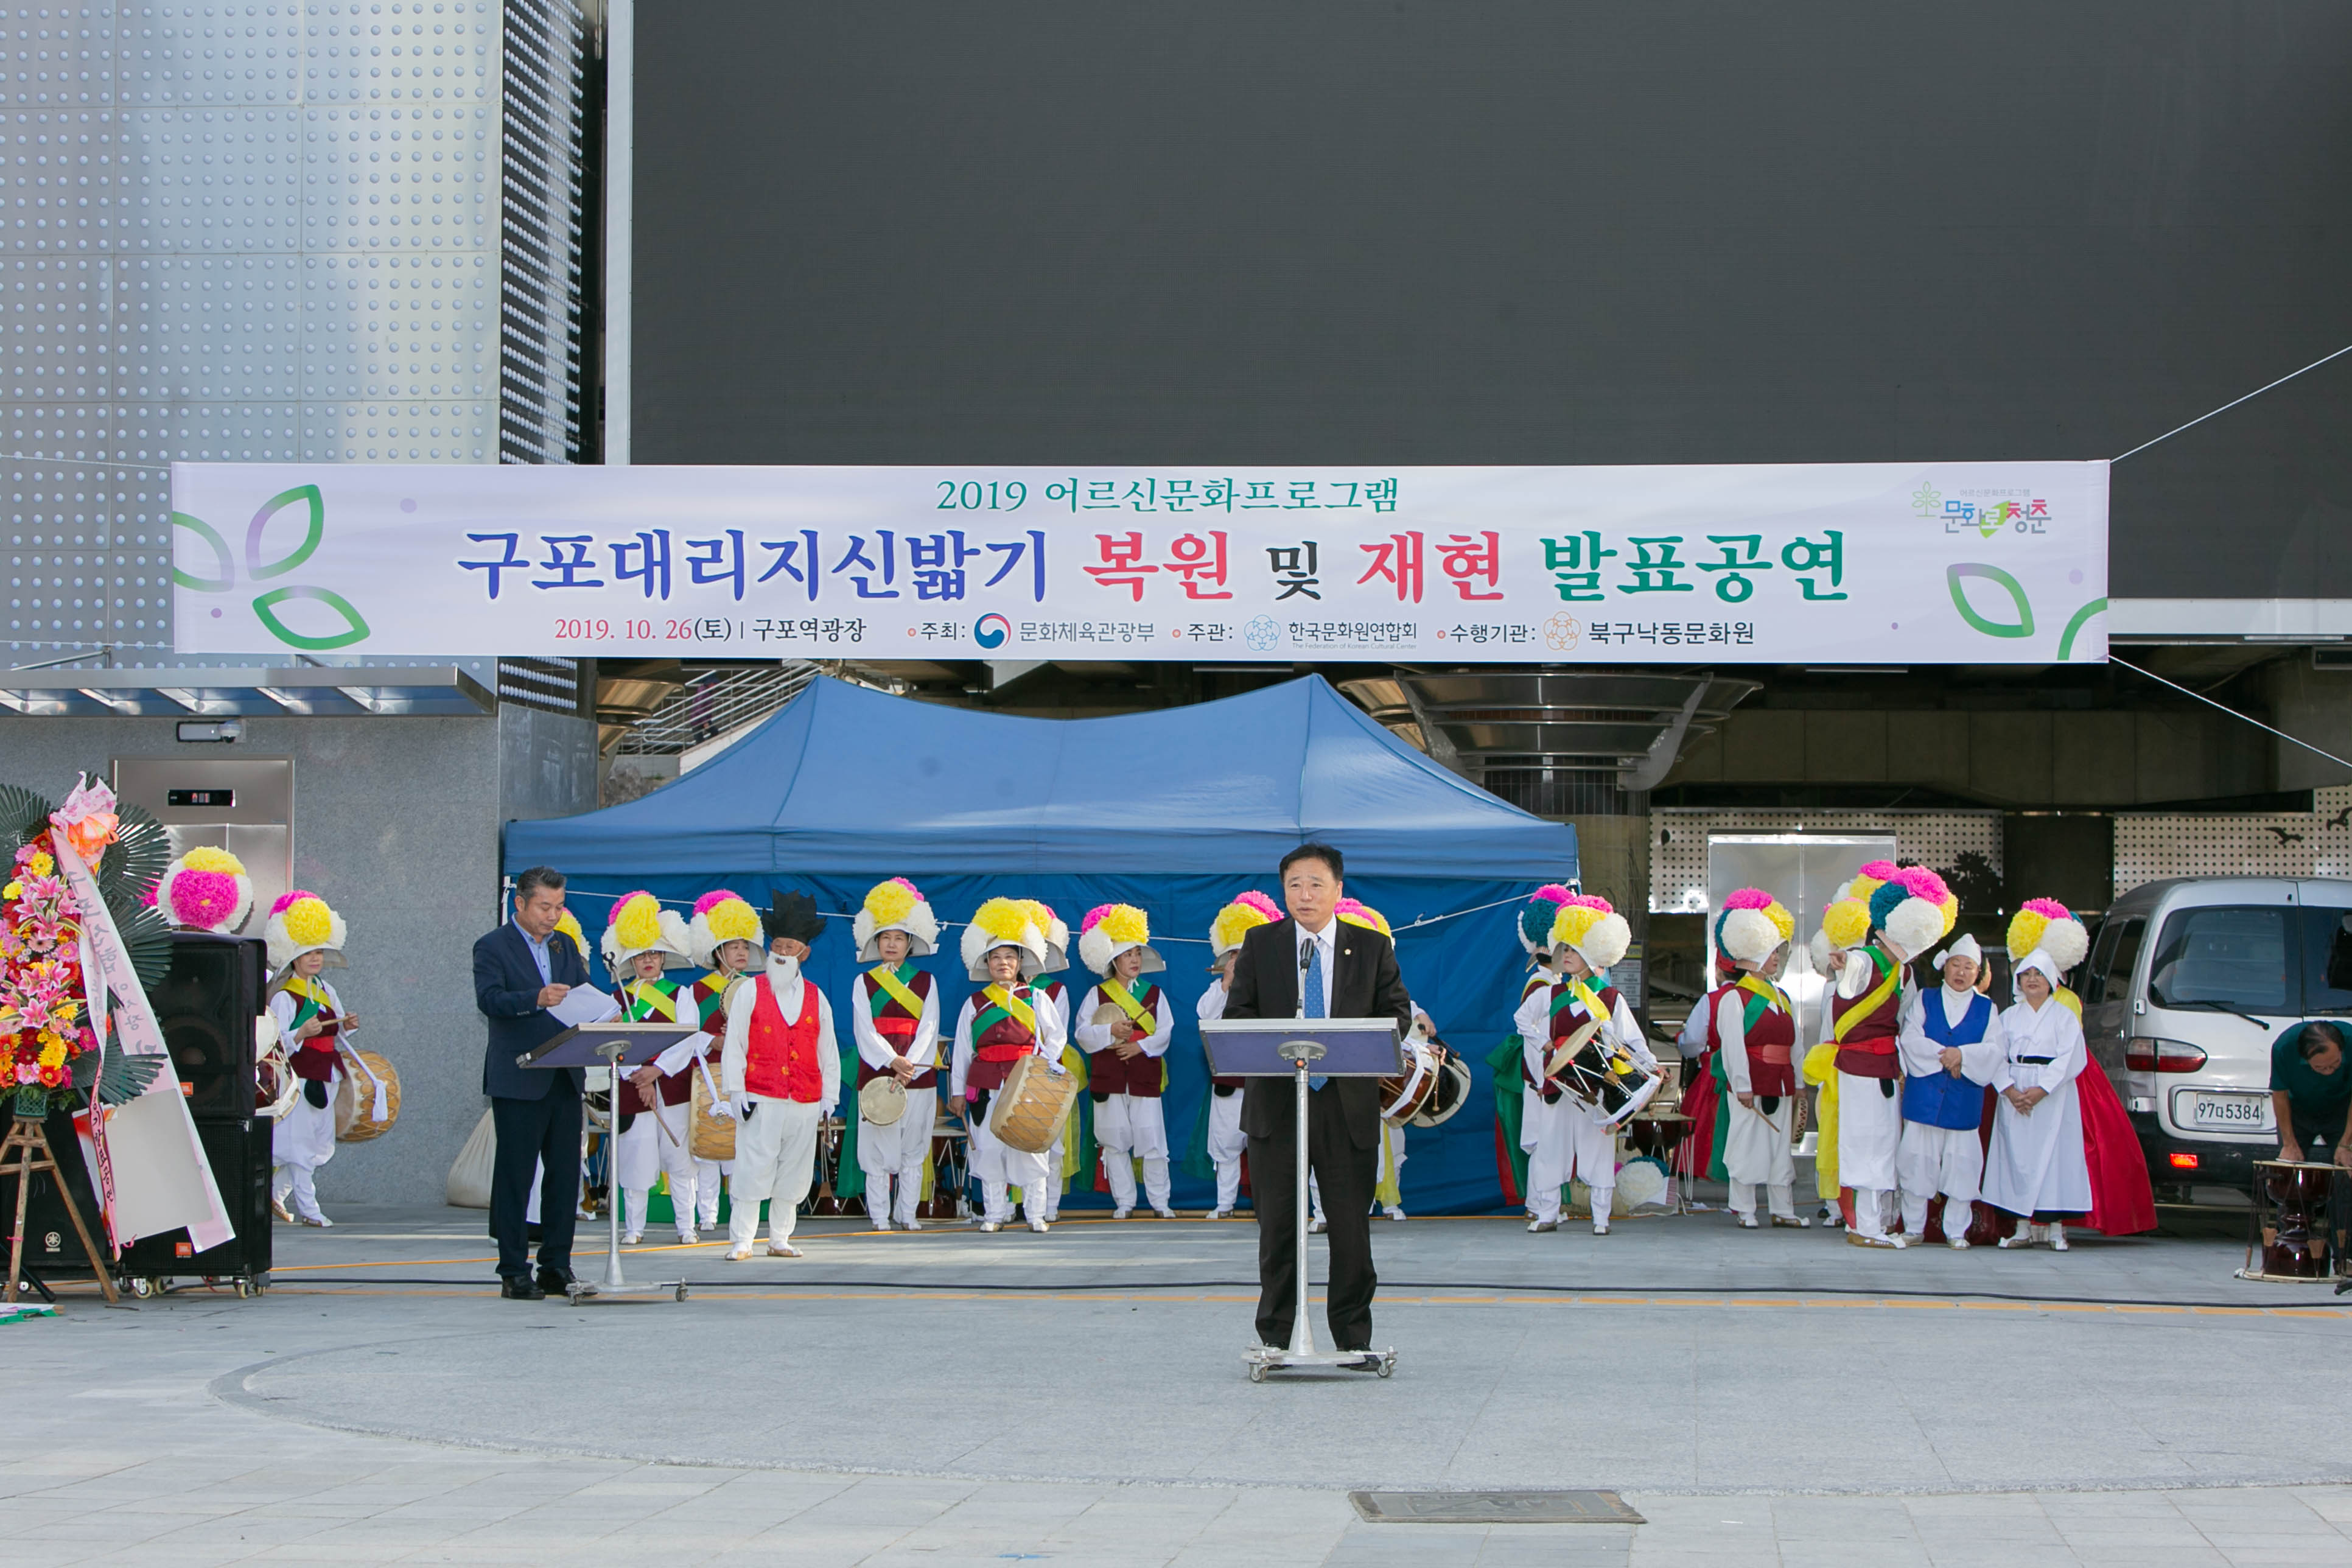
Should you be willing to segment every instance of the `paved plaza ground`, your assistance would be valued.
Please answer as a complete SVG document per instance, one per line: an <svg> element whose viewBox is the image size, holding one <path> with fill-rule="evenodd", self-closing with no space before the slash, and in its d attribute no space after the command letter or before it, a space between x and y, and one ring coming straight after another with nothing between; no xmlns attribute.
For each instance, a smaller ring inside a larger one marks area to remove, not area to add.
<svg viewBox="0 0 2352 1568"><path fill-rule="evenodd" d="M1863 1252L1832 1231L1737 1233L1720 1213L1622 1221L1612 1236L1530 1236L1506 1218L1376 1222L1377 1341L1398 1347L1397 1375L1247 1383L1255 1230L1248 1223L1067 1220L1047 1237L948 1228L881 1236L846 1220L808 1222L806 1258L729 1264L716 1245L632 1248L632 1278L690 1280L691 1293L573 1306L497 1300L479 1213L343 1207L332 1231L279 1227L274 1289L256 1300L196 1288L107 1310L92 1293L68 1294L60 1318L0 1328L9 1421L0 1432L0 1563L996 1563L1158 1564L2352 1563L2352 1295L2231 1279L2243 1253L2234 1221L2171 1214L2161 1237L2023 1252ZM1464 1526L1365 1521L1349 1489L1613 1489L1646 1523Z"/></svg>

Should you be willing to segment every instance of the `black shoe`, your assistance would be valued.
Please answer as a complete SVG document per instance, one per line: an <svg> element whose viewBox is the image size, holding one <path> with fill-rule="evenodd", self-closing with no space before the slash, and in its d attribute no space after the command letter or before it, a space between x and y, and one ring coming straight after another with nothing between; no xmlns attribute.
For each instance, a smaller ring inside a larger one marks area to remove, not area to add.
<svg viewBox="0 0 2352 1568"><path fill-rule="evenodd" d="M537 1286L544 1296L560 1297L574 1293L592 1294L593 1289L586 1286L569 1271L541 1268L537 1275Z"/></svg>
<svg viewBox="0 0 2352 1568"><path fill-rule="evenodd" d="M500 1294L503 1299L527 1300L542 1300L546 1293L528 1277L507 1277L502 1279Z"/></svg>

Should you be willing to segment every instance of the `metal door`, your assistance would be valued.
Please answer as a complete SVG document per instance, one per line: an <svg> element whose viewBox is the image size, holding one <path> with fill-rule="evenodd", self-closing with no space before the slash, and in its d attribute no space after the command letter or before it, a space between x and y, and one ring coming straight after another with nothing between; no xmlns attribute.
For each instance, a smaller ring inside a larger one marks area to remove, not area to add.
<svg viewBox="0 0 2352 1568"><path fill-rule="evenodd" d="M1869 860L1895 858L1897 844L1892 835L1762 834L1710 833L1707 843L1707 975L1714 976L1714 919L1727 895L1745 887L1759 887L1771 893L1794 917L1797 933L1790 960L1780 984L1798 1008L1801 1042L1817 1039L1823 978L1813 973L1806 945L1837 889Z"/></svg>

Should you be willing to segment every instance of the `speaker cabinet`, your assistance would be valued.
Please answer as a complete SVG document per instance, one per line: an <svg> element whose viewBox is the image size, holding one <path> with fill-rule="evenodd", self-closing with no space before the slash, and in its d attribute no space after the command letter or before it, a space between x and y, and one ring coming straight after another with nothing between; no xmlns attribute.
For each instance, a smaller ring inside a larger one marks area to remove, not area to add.
<svg viewBox="0 0 2352 1568"><path fill-rule="evenodd" d="M266 949L260 939L174 932L171 967L149 994L191 1112L197 1122L251 1121L257 1101L257 1073L255 1059L256 1016L263 1010Z"/></svg>

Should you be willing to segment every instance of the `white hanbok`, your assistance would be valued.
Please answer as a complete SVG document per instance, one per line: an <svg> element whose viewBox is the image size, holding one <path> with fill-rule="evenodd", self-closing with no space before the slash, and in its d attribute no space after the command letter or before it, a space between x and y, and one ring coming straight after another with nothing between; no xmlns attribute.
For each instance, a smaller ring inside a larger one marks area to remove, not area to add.
<svg viewBox="0 0 2352 1568"><path fill-rule="evenodd" d="M1564 1188L1580 1176L1590 1189L1592 1216L1597 1226L1612 1213L1615 1183L1615 1126L1603 1123L1601 1111L1568 1093L1549 1103L1538 1089L1524 1087L1521 1146L1528 1151L1528 1205L1531 1219L1557 1224ZM1556 990L1570 982L1563 978L1528 992L1514 1016L1529 1074L1540 1081L1552 1043L1551 1007ZM1617 997L1607 1025L1634 1060L1645 1069L1655 1073L1657 1064L1622 994ZM1569 1004L1581 1016L1580 1003Z"/></svg>
<svg viewBox="0 0 2352 1568"><path fill-rule="evenodd" d="M1168 1209L1171 1191L1169 1155L1161 1097L1121 1093L1094 1101L1094 1131L1117 1211L1132 1210L1137 1197L1135 1161L1142 1163L1145 1194L1155 1211ZM1079 1011L1088 1021L1075 1026L1077 1048L1090 1056L1113 1048L1113 1026L1091 1021L1108 1001L1098 984L1088 991ZM1155 1002L1153 1032L1133 1041L1154 1064L1159 1063L1173 1038L1173 1012L1165 990L1159 990Z"/></svg>
<svg viewBox="0 0 2352 1568"><path fill-rule="evenodd" d="M1046 1152L1047 1178L1039 1193L1040 1215L1049 1223L1056 1219L1066 1184L1068 1137L1066 1131L1064 1139L1055 1141ZM1059 1023L1066 1045L1072 1038L1072 1006L1070 991L1059 982L1046 981L1036 986L1037 994L1050 1003ZM1024 1187L1022 1192L1025 1202L1029 1190Z"/></svg>
<svg viewBox="0 0 2352 1568"><path fill-rule="evenodd" d="M916 1222L923 1170L929 1154L939 1103L937 1088L908 1088L903 1114L892 1124L880 1125L859 1119L856 1160L866 1184L866 1213L907 1226ZM861 1061L879 1072L901 1058L893 1043L873 1026L871 999L877 988L868 973L853 988L853 1036ZM940 990L936 976L921 1000L921 1010L904 1058L920 1069L940 1067Z"/></svg>
<svg viewBox="0 0 2352 1568"><path fill-rule="evenodd" d="M1206 1149L1214 1170L1217 1194L1215 1207L1219 1212L1233 1210L1238 1200L1244 1154L1248 1142L1242 1130L1241 1115L1244 1094L1241 1089L1221 1093L1213 1083L1207 1091L1210 1097ZM1229 994L1223 976L1212 981L1198 1001L1195 1011L1202 1022L1222 1019Z"/></svg>
<svg viewBox="0 0 2352 1568"><path fill-rule="evenodd" d="M313 1221L324 1220L315 1191L315 1170L332 1160L336 1146L334 1102L337 1082L346 1071L338 1053L332 1078L322 1084L327 1102L323 1108L310 1104L308 1081L295 1096L291 1107L272 1128L273 1198L289 1204L296 1215ZM297 1058L304 1047L291 1038L293 1020L300 1004L296 996L282 989L270 996L268 1009L286 1042L289 1059ZM341 1017L345 1010L334 988L321 977L309 982L325 992L336 1016Z"/></svg>
<svg viewBox="0 0 2352 1568"><path fill-rule="evenodd" d="M1013 1149L996 1141L976 1107L967 1113L969 1173L982 1184L982 1221L1002 1225L1012 1217L1011 1186L1023 1188L1024 1206L1035 1202L1033 1217L1046 1220L1049 1211L1037 1198L1050 1191L1048 1156ZM985 993L975 993L965 1000L957 1021L951 1054L951 1095L959 1104L970 1105L966 1096L969 1077L976 1057L972 1026ZM1061 1013L1044 996L1025 988L1036 1022L1031 1053L1058 1062L1065 1046Z"/></svg>
<svg viewBox="0 0 2352 1568"><path fill-rule="evenodd" d="M2008 1214L2077 1215L2089 1212L2093 1203L2075 1079L2087 1059L2087 1046L2079 1020L2054 994L2037 1011L2021 1001L2003 1014L2007 1049L1993 1083L2004 1095L1998 1102L1982 1186L1982 1198ZM2014 1110L2005 1094L2011 1089L2044 1090L2046 1097L2025 1114Z"/></svg>
<svg viewBox="0 0 2352 1568"><path fill-rule="evenodd" d="M797 1208L814 1184L819 1133L823 1119L831 1113L840 1095L840 1058L830 1000L817 992L820 1097L812 1103L749 1092L751 1116L737 1128L729 1226L730 1244L748 1247L757 1235L761 1205L767 1201L772 1245L788 1246L796 1224ZM750 1026L756 1009L756 993L743 993L740 1005L729 1013L721 1056L720 1088L730 1095L745 1092ZM796 964L782 970L772 957L764 973L786 1025L800 1017L811 983Z"/></svg>
<svg viewBox="0 0 2352 1568"><path fill-rule="evenodd" d="M1765 1187L1771 1215L1794 1221L1795 1160L1791 1142L1795 1094L1778 1095L1776 1108L1767 1111L1760 1097L1753 1106L1742 1105L1737 1096L1753 1092L1753 1078L1745 1041L1745 1014L1749 992L1734 984L1717 1002L1716 1029L1725 1071L1731 1087L1715 1110L1724 1126L1724 1160L1730 1207L1738 1215L1753 1216L1756 1209L1756 1189Z"/></svg>
<svg viewBox="0 0 2352 1568"><path fill-rule="evenodd" d="M1840 1184L1853 1191L1855 1231L1865 1237L1885 1237L1895 1216L1898 1184L1897 1161L1903 1128L1899 1079L1883 1079L1840 1071L1838 1075L1838 1113L1837 1169ZM1874 965L1855 949L1839 973L1835 994L1850 1002L1869 993L1880 981ZM1918 994L1906 964L1901 971L1897 1008L1908 1010ZM1834 1040L1832 1009L1825 1004L1822 1010L1825 1037ZM1891 1095L1883 1085L1893 1084Z"/></svg>
<svg viewBox="0 0 2352 1568"><path fill-rule="evenodd" d="M1965 1234L1971 1207L1979 1196L1984 1167L1984 1150L1978 1128L1945 1128L1906 1120L1896 1160L1905 1234L1916 1240L1924 1234L1930 1201L1940 1193L1946 1199L1944 1228L1948 1237ZM1906 1079L1947 1071L1939 1054L1942 1048L1927 1031L1925 1008L1939 1007L1948 1028L1959 1026L1978 994L1974 990L1957 991L1941 984L1916 999L1906 1011L1897 1050ZM2007 1047L2000 1009L1991 1007L1982 1040L1957 1047L1963 1057L1959 1077L1979 1087L1993 1083Z"/></svg>

